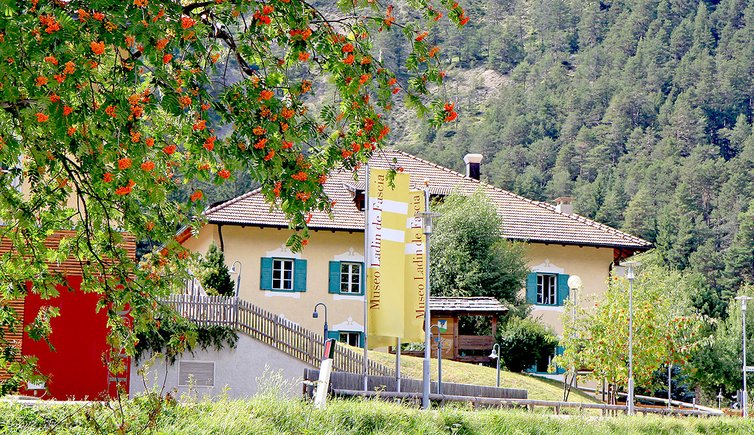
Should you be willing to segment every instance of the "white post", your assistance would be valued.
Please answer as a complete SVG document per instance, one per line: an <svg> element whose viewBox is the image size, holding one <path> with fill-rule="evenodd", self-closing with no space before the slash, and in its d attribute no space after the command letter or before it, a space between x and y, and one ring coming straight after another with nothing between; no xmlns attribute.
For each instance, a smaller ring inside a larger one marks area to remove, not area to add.
<svg viewBox="0 0 754 435"><path fill-rule="evenodd" d="M746 364L747 366L746 343L746 300L748 299L742 298L742 354L743 358L742 369L743 382L742 405L742 414L745 419L748 415L747 402L748 401L747 392L747 371Z"/></svg>
<svg viewBox="0 0 754 435"><path fill-rule="evenodd" d="M745 419L748 415L747 402L748 402L747 391L747 370L746 347L746 319L747 301L754 298L743 295L734 298L741 301L742 329L742 372L743 382L742 380L743 387L741 404L742 406L742 415Z"/></svg>
<svg viewBox="0 0 754 435"><path fill-rule="evenodd" d="M629 327L628 344L629 348L628 383L627 411L628 415L634 415L634 390L633 367L633 317L632 319L633 292L634 268L635 264L634 262L626 263L627 268L627 277L629 281Z"/></svg>
<svg viewBox="0 0 754 435"><path fill-rule="evenodd" d="M319 372L319 378L316 385L314 403L314 407L318 409L324 409L326 404L326 399L329 388L330 376L332 371L335 343L335 339L326 339L325 344L325 349Z"/></svg>

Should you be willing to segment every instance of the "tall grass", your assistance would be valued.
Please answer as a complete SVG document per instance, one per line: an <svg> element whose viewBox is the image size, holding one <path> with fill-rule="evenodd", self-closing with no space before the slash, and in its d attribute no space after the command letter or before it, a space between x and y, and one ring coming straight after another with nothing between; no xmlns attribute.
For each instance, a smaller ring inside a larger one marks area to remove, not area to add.
<svg viewBox="0 0 754 435"><path fill-rule="evenodd" d="M685 433L718 434L754 433L754 422L731 417L715 418L630 417L559 416L511 410L473 410L465 406L449 407L424 412L406 404L364 400L331 400L325 410L316 410L306 401L282 398L277 394L265 394L246 400L228 400L188 402L178 402L153 396L145 396L124 402L122 420L111 406L100 404L26 407L8 403L0 403L0 434L27 434L44 432L75 433L115 433L120 430L127 433L256 434L366 434L375 433L398 434L547 434L551 433L584 435L593 434L670 434Z"/></svg>

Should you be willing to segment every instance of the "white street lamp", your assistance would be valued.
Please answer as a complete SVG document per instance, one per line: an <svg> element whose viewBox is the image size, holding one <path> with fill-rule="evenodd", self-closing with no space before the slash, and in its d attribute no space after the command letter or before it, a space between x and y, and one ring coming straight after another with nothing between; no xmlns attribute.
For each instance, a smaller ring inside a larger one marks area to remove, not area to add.
<svg viewBox="0 0 754 435"><path fill-rule="evenodd" d="M572 275L567 279L567 284L570 290L570 297L572 304L572 317L571 321L575 323L575 316L577 300L577 294L578 290L582 287L582 282L581 278L577 275Z"/></svg>
<svg viewBox="0 0 754 435"><path fill-rule="evenodd" d="M742 404L742 415L744 418L748 416L747 401L747 370L746 347L746 319L747 301L753 299L752 297L742 295L737 297L734 299L741 301L742 321L742 375L743 379L742 383L743 388L741 406Z"/></svg>
<svg viewBox="0 0 754 435"><path fill-rule="evenodd" d="M241 276L242 264L241 262L237 260L232 265L230 271L229 269L229 273L233 274L237 274L236 281L235 297L239 297L240 293L240 282ZM236 268L236 265L238 265L238 268Z"/></svg>
<svg viewBox="0 0 754 435"><path fill-rule="evenodd" d="M499 350L500 352L500 347L498 343L494 343L492 351L488 358L496 359L496 375L497 373L496 382L496 387L500 388L500 357Z"/></svg>
<svg viewBox="0 0 754 435"><path fill-rule="evenodd" d="M431 384L430 379L430 362L431 358L430 329L430 310L429 306L430 296L430 241L433 230L433 218L438 217L438 213L430 212L429 195L429 191L425 189L425 212L417 213L417 216L422 218L422 228L426 239L425 254L425 320L424 324L425 338L425 352L423 364L423 380L422 409L430 409L430 401L429 397Z"/></svg>
<svg viewBox="0 0 754 435"><path fill-rule="evenodd" d="M628 415L634 415L634 390L633 367L633 294L634 268L638 266L639 262L630 261L622 263L623 266L627 268L626 276L629 281L629 334L628 338L629 352L628 375L628 386L627 411Z"/></svg>
<svg viewBox="0 0 754 435"><path fill-rule="evenodd" d="M572 333L575 337L575 330L576 326L575 322L576 314L577 294L578 290L582 287L582 282L581 278L577 275L572 275L567 279L567 284L570 290L569 298L571 299L572 311L572 316L571 320L572 324ZM572 370L572 381L575 382L576 380L576 368L575 366L571 368ZM564 376L564 380L567 381L567 372Z"/></svg>

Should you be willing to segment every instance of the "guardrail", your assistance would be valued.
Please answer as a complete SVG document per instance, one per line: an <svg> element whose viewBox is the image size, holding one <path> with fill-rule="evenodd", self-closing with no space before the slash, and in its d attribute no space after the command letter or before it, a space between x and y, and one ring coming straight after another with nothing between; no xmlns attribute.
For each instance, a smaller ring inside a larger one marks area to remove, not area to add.
<svg viewBox="0 0 754 435"><path fill-rule="evenodd" d="M518 407L532 410L536 407L553 408L554 414L559 414L563 408L570 408L582 411L586 409L594 409L601 410L603 415L610 411L627 413L627 405L616 405L580 402L564 402L525 399L477 397L431 393L430 401L441 402L459 402L470 403L475 406L504 407L511 408ZM420 404L422 398L421 393L411 392L366 391L341 389L333 389L333 395L343 397L363 397L383 399L397 399L415 401ZM717 416L723 414L699 410L652 408L638 406L634 408L636 413L647 414L673 415L707 417Z"/></svg>

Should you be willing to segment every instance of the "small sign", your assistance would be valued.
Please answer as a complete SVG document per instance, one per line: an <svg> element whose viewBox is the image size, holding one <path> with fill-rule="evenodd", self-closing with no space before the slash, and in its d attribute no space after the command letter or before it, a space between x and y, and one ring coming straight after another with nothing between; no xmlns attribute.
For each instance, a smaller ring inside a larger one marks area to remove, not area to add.
<svg viewBox="0 0 754 435"><path fill-rule="evenodd" d="M443 333L447 332L448 327L447 322L447 320L438 320L438 329L440 333Z"/></svg>
<svg viewBox="0 0 754 435"><path fill-rule="evenodd" d="M754 372L754 366L746 366L746 372Z"/></svg>

